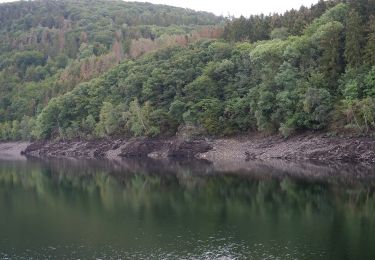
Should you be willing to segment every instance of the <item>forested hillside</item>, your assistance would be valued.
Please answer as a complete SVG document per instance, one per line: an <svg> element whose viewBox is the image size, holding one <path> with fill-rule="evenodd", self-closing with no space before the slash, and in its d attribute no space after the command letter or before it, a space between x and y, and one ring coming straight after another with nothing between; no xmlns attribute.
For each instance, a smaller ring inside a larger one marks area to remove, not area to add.
<svg viewBox="0 0 375 260"><path fill-rule="evenodd" d="M190 41L131 59L130 48L122 38L116 38L109 44L93 41L102 47L104 53L114 53L113 58L119 58L119 48L127 58L117 61L121 63L105 73L98 72L87 80L77 80L61 91L61 86L52 86L72 79L72 74L83 70L72 67L71 72L67 68L80 61L79 55L84 55L90 40L82 42L75 56L62 52L54 58L17 58L19 51L3 51L4 60L10 59L1 65L0 84L2 93L18 93L19 100L1 99L0 115L1 119L0 132L1 139L58 138L87 138L117 136L172 136L182 127L187 126L201 133L217 136L239 134L255 131L267 133L280 133L287 136L299 131L322 130L333 132L348 131L363 134L372 134L375 124L375 3L370 0L320 2L312 7L288 12L282 15L254 16L227 21L222 39L213 40L220 35L220 27L214 26L202 36ZM48 62L57 62L62 54L69 62L60 68L59 78L49 77L49 82L44 86L33 79L30 83L28 78L39 74L27 71L44 68ZM222 23L222 19L206 14L199 14L194 26L178 26L183 31L175 34L190 38L197 26ZM45 100L36 100L41 89L52 91ZM12 24L4 27L4 35L15 34ZM22 84L9 85L10 77L16 77ZM126 23L135 30L143 31L138 26ZM91 40L90 31L85 29L85 37ZM180 20L180 14L175 24L186 24ZM42 52L35 47L31 52ZM41 106L30 105L30 100ZM95 52L95 43L89 51ZM121 48L116 47L117 42L121 43ZM163 29L172 29L163 24ZM87 57L97 57L91 53ZM5 36L12 40L14 36Z"/></svg>
<svg viewBox="0 0 375 260"><path fill-rule="evenodd" d="M9 136L9 129L18 127L19 122L23 124L40 113L52 97L56 97L69 91L79 84L101 75L123 60L135 58L152 51L170 46L185 45L203 38L218 38L223 32L222 18L209 13L195 11L167 6L119 1L93 0L55 0L39 0L0 4L0 120L2 124L2 136Z"/></svg>
<svg viewBox="0 0 375 260"><path fill-rule="evenodd" d="M301 35L304 31L314 20L322 15L329 9L341 2L342 1L320 1L316 4L311 6L310 8L303 6L298 10L293 9L282 14L275 13L268 15L261 14L259 15L251 15L248 19L242 16L227 23L225 28L224 37L226 40L235 41L244 41L255 42L261 40L266 40L278 38L286 39L289 35Z"/></svg>

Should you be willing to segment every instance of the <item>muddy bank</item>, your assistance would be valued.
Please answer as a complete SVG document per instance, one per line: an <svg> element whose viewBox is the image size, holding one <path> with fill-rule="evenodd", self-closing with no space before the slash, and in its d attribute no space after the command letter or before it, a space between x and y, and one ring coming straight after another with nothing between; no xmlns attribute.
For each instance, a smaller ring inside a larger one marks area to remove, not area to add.
<svg viewBox="0 0 375 260"><path fill-rule="evenodd" d="M24 160L27 158L21 155L22 153L30 144L29 142L0 142L0 159L7 160Z"/></svg>
<svg viewBox="0 0 375 260"><path fill-rule="evenodd" d="M263 137L258 136L223 139L211 139L203 138L191 140L165 139L95 140L89 141L47 142L39 142L33 143L26 148L25 154L32 156L45 157L105 158L112 159L139 157L164 158L172 157L183 158L195 158L207 160L222 167L231 163L236 164L246 163L247 161L260 160L272 160L276 159L289 160L305 160L323 162L330 162L335 161L339 162L360 163L375 163L375 140L370 138L349 138L327 137L323 135L302 135L286 139L277 136Z"/></svg>

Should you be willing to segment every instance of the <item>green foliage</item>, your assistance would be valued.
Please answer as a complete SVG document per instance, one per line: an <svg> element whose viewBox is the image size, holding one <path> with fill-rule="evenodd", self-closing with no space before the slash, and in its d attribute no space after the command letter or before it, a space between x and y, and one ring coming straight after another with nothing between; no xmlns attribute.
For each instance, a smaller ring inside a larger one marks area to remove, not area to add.
<svg viewBox="0 0 375 260"><path fill-rule="evenodd" d="M47 107L41 112L37 118L37 137L40 138L44 138L46 139L51 138L59 134L61 134L61 124L59 115L60 113L61 107L59 100L55 99L52 99L49 103Z"/></svg>
<svg viewBox="0 0 375 260"><path fill-rule="evenodd" d="M375 64L375 17L371 17L371 19L368 24L368 29L367 44L365 48L365 59L366 63L372 66L374 66Z"/></svg>
<svg viewBox="0 0 375 260"><path fill-rule="evenodd" d="M187 111L187 107L186 103L182 102L182 101L178 99L174 101L173 101L170 106L169 109L168 114L169 112L170 117L175 119L177 123L181 124L183 121L183 114Z"/></svg>
<svg viewBox="0 0 375 260"><path fill-rule="evenodd" d="M83 130L81 130L84 135L88 138L92 137L92 136L96 129L97 125L95 118L91 115L88 115L85 120L84 118L81 125L82 129ZM100 128L99 126L98 128Z"/></svg>
<svg viewBox="0 0 375 260"><path fill-rule="evenodd" d="M273 112L275 108L275 98L276 100L275 93L274 93L264 88L264 86L261 86L259 92L259 96L256 108L254 109L255 111L255 116L257 120L257 124L258 128L260 131L269 132L274 132L276 127L271 117Z"/></svg>
<svg viewBox="0 0 375 260"><path fill-rule="evenodd" d="M327 90L323 89L309 88L306 93L305 98L303 103L304 105L304 110L307 114L307 118L306 127L314 129L324 129L329 122L330 117L330 113L332 109L332 104L330 94Z"/></svg>
<svg viewBox="0 0 375 260"><path fill-rule="evenodd" d="M310 35L311 35L317 32L321 26L323 26L327 24L335 21L340 23L343 24L348 16L348 12L349 8L347 4L342 3L338 3L341 1L336 1L336 5L333 7L329 9L317 19L314 20L311 25L306 28L305 33L305 34Z"/></svg>
<svg viewBox="0 0 375 260"><path fill-rule="evenodd" d="M375 100L369 97L368 98L361 100L356 99L352 100L347 100L343 101L342 105L341 110L344 116L346 122L345 127L352 130L363 133L369 133L370 129L375 127Z"/></svg>
<svg viewBox="0 0 375 260"><path fill-rule="evenodd" d="M320 70L325 76L328 81L329 79L330 88L335 88L336 84L339 74L343 71L342 50L340 43L342 42L341 38L344 27L341 23L337 21L332 21L334 22L329 22L321 26L314 35L313 38L314 40L318 41L319 50L323 53L319 61L320 65Z"/></svg>
<svg viewBox="0 0 375 260"><path fill-rule="evenodd" d="M217 95L217 85L215 81L211 79L208 75L201 75L196 79L185 87L184 91L186 94L186 98L190 101L195 103L198 102L203 99L207 96L213 96L213 97Z"/></svg>
<svg viewBox="0 0 375 260"><path fill-rule="evenodd" d="M341 1L330 0L332 1L322 1L308 8L303 6L298 10L294 10L288 11L283 14L274 13L274 14L268 16L262 15L252 15L248 18L242 17L234 19L227 23L224 33L224 39L232 41L242 41L246 40L252 42L271 39L285 39L290 35L301 35L304 31L306 27L313 23L312 27L307 30L312 31L331 20L344 21L338 19L345 18L344 10L347 6L343 4L337 4Z"/></svg>
<svg viewBox="0 0 375 260"><path fill-rule="evenodd" d="M109 102L104 102L99 115L99 121L96 127L96 133L100 136L108 136L120 133L123 131L125 122L124 121L124 115L123 108L121 104L115 107ZM85 119L85 124L86 128L90 128L95 125L95 121L91 114Z"/></svg>
<svg viewBox="0 0 375 260"><path fill-rule="evenodd" d="M366 95L373 97L375 97L375 66L372 67L372 68L365 77L364 80L365 88L364 92L365 90Z"/></svg>
<svg viewBox="0 0 375 260"><path fill-rule="evenodd" d="M215 26L225 20L210 13L193 11L188 9L143 3L132 3L118 0L112 1L71 0L57 1L42 0L40 1L22 1L11 3L0 4L0 123L7 122L11 125L14 120L20 122L24 116L37 117L45 106L52 100L72 90L81 83L98 77L117 65L126 58L134 58L143 54L170 46L180 45L184 46L189 42L193 42L201 38L216 38L220 36L221 26ZM60 127L53 124L48 128L43 124L40 135L52 137L63 134L67 136L81 137L83 131L85 136L89 131L81 125L88 115L87 112L79 121L67 119L62 115L59 121ZM96 112L100 109L103 100L98 100ZM70 102L59 99L60 104L66 104ZM71 113L73 118L79 113ZM95 119L99 121L99 116L95 114ZM61 115L66 111L61 110Z"/></svg>
<svg viewBox="0 0 375 260"><path fill-rule="evenodd" d="M360 17L358 13L354 10L349 13L349 17L347 21L346 28L345 54L344 53L347 64L352 67L357 67L361 64L362 50L364 43L364 36Z"/></svg>
<svg viewBox="0 0 375 260"><path fill-rule="evenodd" d="M366 22L370 15L365 9L371 9L371 3L365 4L366 8L344 3L320 1L317 5L286 13L284 18L276 15L273 20L268 16L235 19L226 27L226 36L230 40L248 40L255 43L231 43L220 40L201 40L188 44L184 35L191 27L177 26L181 18L175 18L177 25L158 17L146 14L149 20L137 20L131 15L127 18L111 8L108 14L114 14L112 23L105 17L81 6L76 10L70 10L67 15L74 28L85 28L85 31L71 30L65 34L64 48L56 52L48 48L42 49L31 47L22 51L0 51L0 91L0 139L65 138L87 138L117 136L171 136L186 128L197 129L200 134L219 135L239 134L257 130L266 133L280 133L287 137L298 131L335 129L339 131L348 129L368 133L374 130L375 68L373 62L373 20ZM157 41L155 37L165 37L167 31L182 35L178 39L185 44L161 49L131 60L115 60L124 54L122 48L131 48L127 41L141 37L150 37L148 41L139 41L138 44L152 44ZM60 22L51 17L42 21L49 28L56 28ZM10 34L18 23L8 22L0 19L2 23L8 24ZM27 24L18 28L36 26L33 20L25 17ZM99 1L100 5L110 8L111 4Z"/></svg>
<svg viewBox="0 0 375 260"><path fill-rule="evenodd" d="M33 129L35 129L36 123L34 118L26 116L24 116L20 122L19 125L19 135L20 139L25 140L30 140L34 138L36 138L35 137L31 131Z"/></svg>
<svg viewBox="0 0 375 260"><path fill-rule="evenodd" d="M223 113L223 117L222 121L224 122L225 129L221 130L224 134L234 134L246 132L256 129L255 123L255 119L250 107L250 103L248 97L242 98L236 98L230 99L226 101Z"/></svg>
<svg viewBox="0 0 375 260"><path fill-rule="evenodd" d="M221 101L217 99L213 98L207 98L209 99L204 99L191 106L187 113L185 113L184 118L187 123L192 123L196 125L200 125L204 127L208 134L217 135L221 133L222 131L221 116L223 112L223 105Z"/></svg>
<svg viewBox="0 0 375 260"><path fill-rule="evenodd" d="M44 64L46 60L43 53L36 51L23 51L25 52L20 52L15 54L14 59L15 66L22 72L25 73L26 69L30 66L35 66L44 65Z"/></svg>
<svg viewBox="0 0 375 260"><path fill-rule="evenodd" d="M279 27L281 28L276 28L273 30L272 31L270 35L271 39L279 39L283 40L287 39L287 38L289 35L288 28L284 27Z"/></svg>
<svg viewBox="0 0 375 260"><path fill-rule="evenodd" d="M129 110L126 115L127 121L127 126L130 130L134 136L155 136L161 133L161 130L158 124L163 122L157 121L152 121L153 118L157 119L161 119L165 115L159 110L153 111L149 102L146 102L142 107L139 103L137 99L134 99L129 106Z"/></svg>

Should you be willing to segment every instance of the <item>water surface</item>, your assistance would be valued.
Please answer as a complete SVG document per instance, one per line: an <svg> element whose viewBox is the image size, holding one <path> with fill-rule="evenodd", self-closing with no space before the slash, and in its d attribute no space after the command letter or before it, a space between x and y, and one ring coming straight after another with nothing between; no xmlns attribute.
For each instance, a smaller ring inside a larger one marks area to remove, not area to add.
<svg viewBox="0 0 375 260"><path fill-rule="evenodd" d="M83 259L282 259L375 259L375 175L370 167L326 166L284 163L262 163L250 164L247 170L223 171L206 163L196 162L182 162L128 161L113 163L102 161L32 160L25 161L0 161L0 259L54 259L58 258Z"/></svg>

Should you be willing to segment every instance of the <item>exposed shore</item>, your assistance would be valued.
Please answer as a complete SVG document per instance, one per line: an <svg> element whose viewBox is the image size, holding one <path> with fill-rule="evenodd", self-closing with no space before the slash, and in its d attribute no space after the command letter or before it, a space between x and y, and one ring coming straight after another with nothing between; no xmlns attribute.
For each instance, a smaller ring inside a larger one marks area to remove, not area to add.
<svg viewBox="0 0 375 260"><path fill-rule="evenodd" d="M124 139L109 140L109 139L85 141L34 142L22 151L27 155L36 157L93 158L116 159L133 157L170 158L196 158L206 160L220 167L230 164L239 164L255 160L273 160L277 159L299 161L335 162L358 163L375 163L375 139L363 137L327 137L323 135L300 135L287 139L277 136L264 137L258 136L253 136L233 138L211 139L203 138L186 141L175 139Z"/></svg>
<svg viewBox="0 0 375 260"><path fill-rule="evenodd" d="M7 160L24 160L27 158L23 156L20 154L27 149L26 148L31 144L28 142L0 142L0 159Z"/></svg>

